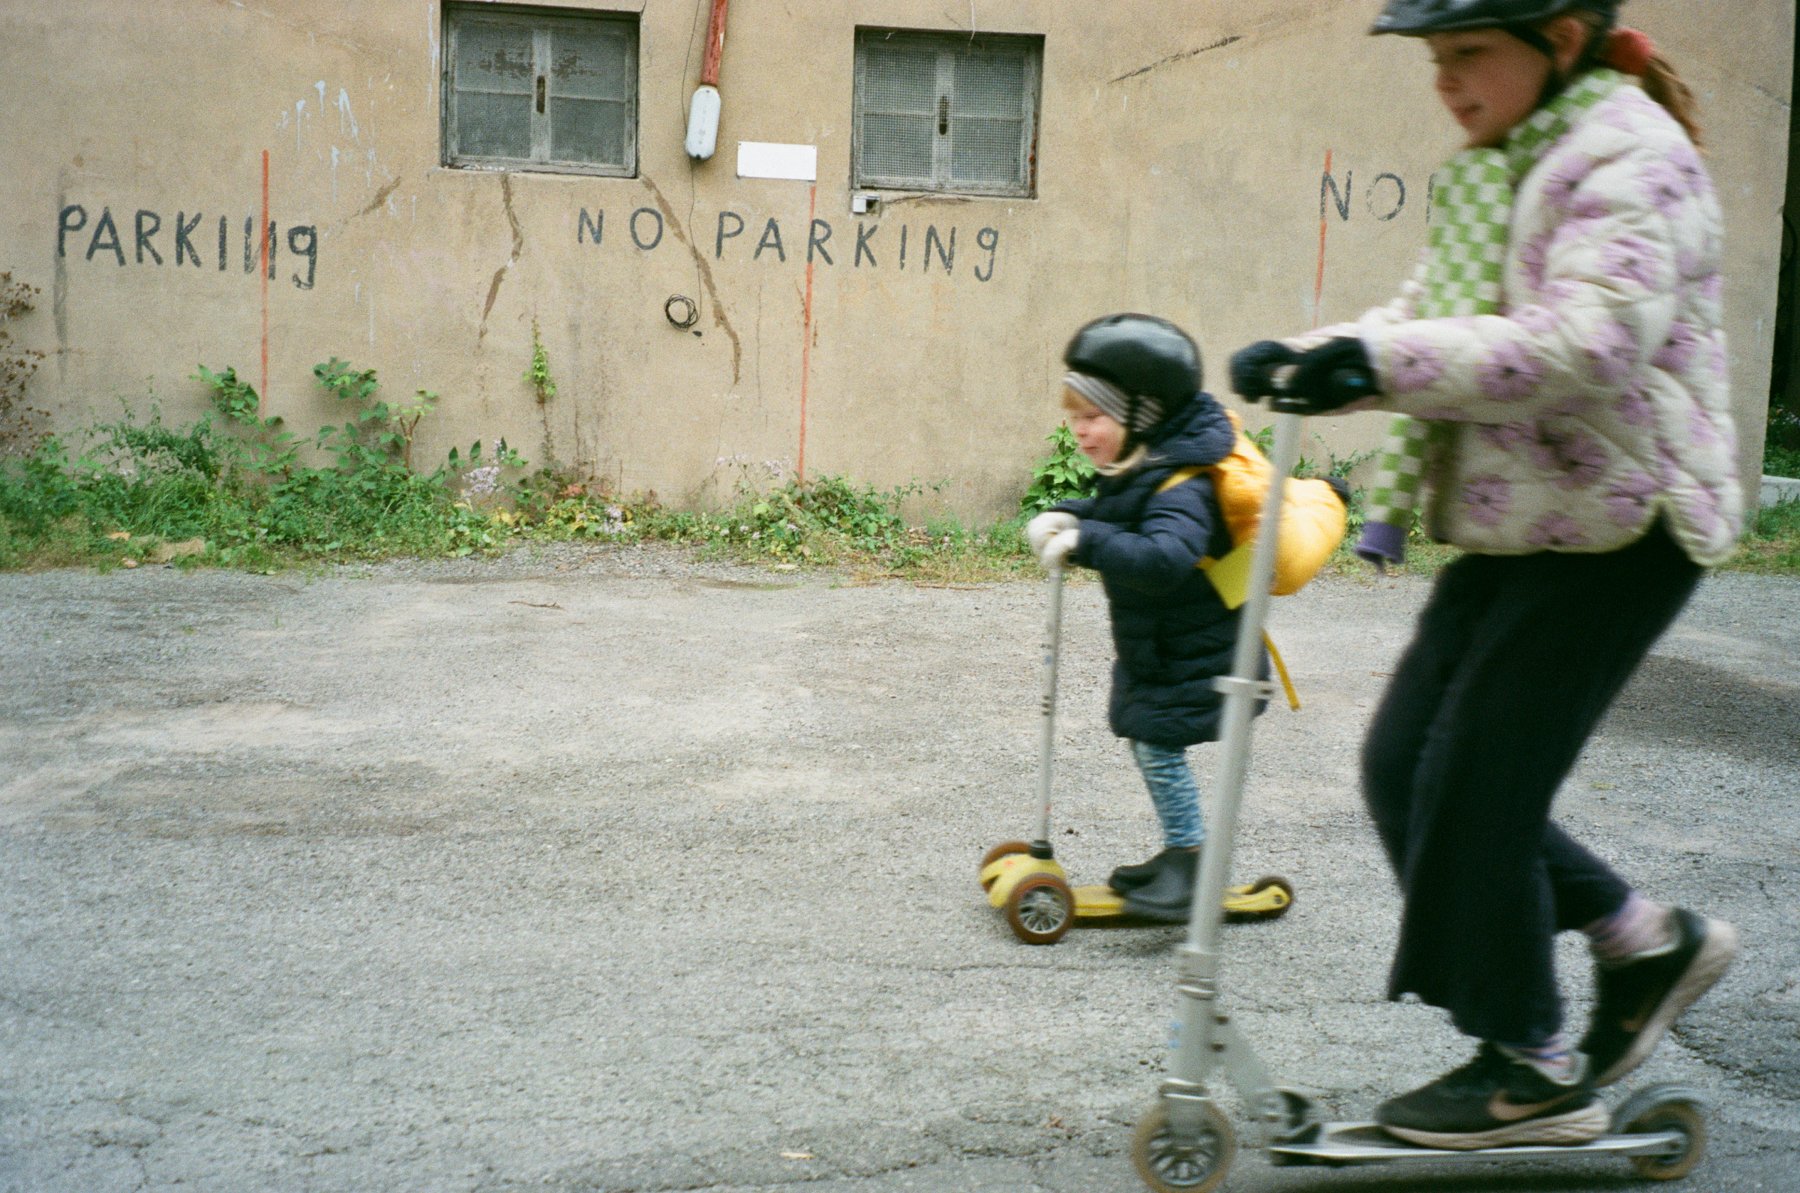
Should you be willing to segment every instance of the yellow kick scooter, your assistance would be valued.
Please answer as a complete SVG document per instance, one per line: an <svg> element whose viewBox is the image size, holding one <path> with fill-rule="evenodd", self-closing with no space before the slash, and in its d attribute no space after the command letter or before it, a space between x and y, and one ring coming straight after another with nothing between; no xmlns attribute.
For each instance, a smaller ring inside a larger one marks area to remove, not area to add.
<svg viewBox="0 0 1800 1193"><path fill-rule="evenodd" d="M1003 910L1007 922L1019 940L1036 945L1056 943L1072 926L1132 922L1123 897L1106 885L1071 886L1049 843L1053 753L1064 570L1061 563L1051 569L1049 579L1049 614L1046 623L1038 785L1040 816L1037 836L1033 841L1011 840L992 847L982 859L978 878L991 906ZM1230 887L1224 891L1220 902L1226 917L1245 920L1274 919L1285 913L1294 900L1294 889L1286 879L1267 875L1250 884Z"/></svg>

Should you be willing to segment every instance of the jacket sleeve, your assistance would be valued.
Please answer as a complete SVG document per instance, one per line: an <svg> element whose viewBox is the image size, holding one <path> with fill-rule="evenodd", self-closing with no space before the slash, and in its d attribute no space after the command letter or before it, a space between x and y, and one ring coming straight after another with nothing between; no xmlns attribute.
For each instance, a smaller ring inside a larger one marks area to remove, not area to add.
<svg viewBox="0 0 1800 1193"><path fill-rule="evenodd" d="M1210 483L1195 479L1151 496L1135 530L1104 521L1082 520L1074 561L1095 569L1116 582L1150 591L1170 587L1187 576L1207 551L1214 527Z"/></svg>
<svg viewBox="0 0 1800 1193"><path fill-rule="evenodd" d="M1098 498L1090 497L1072 499L1054 504L1048 512L1062 512L1071 514L1078 519L1084 520L1090 518Z"/></svg>
<svg viewBox="0 0 1800 1193"><path fill-rule="evenodd" d="M1658 206L1658 170L1665 167L1668 146L1614 137L1607 156L1584 155L1578 144L1538 164L1550 177L1539 185L1538 201L1558 204L1563 211L1525 242L1511 246L1511 274L1523 272L1533 295L1504 314L1406 321L1366 317L1357 327L1374 364L1383 393L1374 406L1430 419L1491 424L1520 422L1622 392L1668 337L1678 308L1675 237L1668 218Z"/></svg>

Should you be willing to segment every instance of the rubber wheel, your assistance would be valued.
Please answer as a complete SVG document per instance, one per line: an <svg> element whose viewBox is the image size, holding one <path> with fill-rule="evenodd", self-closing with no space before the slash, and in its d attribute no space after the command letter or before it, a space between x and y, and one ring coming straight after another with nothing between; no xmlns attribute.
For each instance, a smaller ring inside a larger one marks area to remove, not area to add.
<svg viewBox="0 0 1800 1193"><path fill-rule="evenodd" d="M1212 1102L1202 1104L1205 1119L1197 1139L1186 1145L1173 1139L1166 1106L1159 1100L1141 1117L1131 1145L1135 1170L1147 1186L1158 1193L1211 1193L1221 1186L1236 1155L1236 1137L1222 1112Z"/></svg>
<svg viewBox="0 0 1800 1193"><path fill-rule="evenodd" d="M1284 897L1278 906L1264 910L1233 910L1228 899L1226 915L1228 920L1237 922L1274 920L1282 917L1292 908L1295 898L1295 889L1289 880L1281 876L1265 875L1246 885L1241 894L1231 897L1236 900L1250 900L1268 890L1279 890Z"/></svg>
<svg viewBox="0 0 1800 1193"><path fill-rule="evenodd" d="M996 845L987 851L978 867L978 876L982 875L992 863L1008 856L1029 853L1030 843L1020 840L1009 840ZM982 882L984 890L991 884L987 880Z"/></svg>
<svg viewBox="0 0 1800 1193"><path fill-rule="evenodd" d="M1679 1151L1666 1155L1637 1155L1629 1158L1634 1171L1640 1176L1655 1180L1675 1180L1687 1177L1703 1158L1706 1141L1706 1129L1700 1110L1689 1100L1671 1100L1656 1104L1632 1117L1623 1127L1623 1134L1673 1132L1682 1137L1683 1145Z"/></svg>
<svg viewBox="0 0 1800 1193"><path fill-rule="evenodd" d="M1005 908L1007 922L1018 938L1028 944L1043 945L1053 944L1066 934L1074 920L1074 898L1068 884L1055 874L1042 873L1029 876L1018 883L1008 897Z"/></svg>
<svg viewBox="0 0 1800 1193"><path fill-rule="evenodd" d="M1295 889L1291 882L1282 876L1274 875L1265 875L1255 880L1249 887L1248 894L1254 895L1269 889L1278 889L1284 892L1290 905L1296 894Z"/></svg>

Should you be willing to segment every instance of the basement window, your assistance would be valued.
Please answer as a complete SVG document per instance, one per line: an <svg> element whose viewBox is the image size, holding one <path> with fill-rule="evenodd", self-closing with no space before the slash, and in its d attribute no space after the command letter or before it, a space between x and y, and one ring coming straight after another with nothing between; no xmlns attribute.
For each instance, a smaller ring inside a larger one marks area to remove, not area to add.
<svg viewBox="0 0 1800 1193"><path fill-rule="evenodd" d="M977 195L1029 197L1035 193L1037 122L1043 40L1041 36L976 35L863 28L857 31L854 79L853 186Z"/></svg>
<svg viewBox="0 0 1800 1193"><path fill-rule="evenodd" d="M483 3L446 4L443 88L444 161L447 165L476 168L536 170L631 177L636 175L638 15Z"/></svg>

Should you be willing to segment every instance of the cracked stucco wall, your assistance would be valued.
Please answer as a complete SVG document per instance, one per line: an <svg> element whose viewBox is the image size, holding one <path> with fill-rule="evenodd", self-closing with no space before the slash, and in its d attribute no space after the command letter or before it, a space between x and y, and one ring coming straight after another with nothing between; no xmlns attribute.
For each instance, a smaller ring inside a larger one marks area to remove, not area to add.
<svg viewBox="0 0 1800 1193"><path fill-rule="evenodd" d="M203 410L196 363L266 381L265 406L303 430L333 415L309 370L332 355L378 370L392 397L431 389L441 406L421 429L420 458L501 435L542 459L680 504L710 504L776 469L842 474L875 486L943 482L933 499L969 517L1009 512L1055 418L1059 349L1076 325L1110 309L1154 310L1192 328L1221 379L1225 356L1241 342L1350 316L1392 294L1423 238L1425 180L1455 143L1416 43L1363 36L1376 1L1212 0L1177 6L1146 0L1075 6L1053 0L891 1L845 6L733 0L723 62L720 152L695 164L681 145L707 22L706 0L615 5L641 12L639 178L450 170L440 164L441 15L435 3L75 0L56 6L0 0L0 103L17 116L0 126L0 266L43 291L19 338L49 354L31 394L66 426L156 399L169 419ZM858 24L964 32L975 29L1045 36L1037 196L1026 200L888 194L873 213L852 213L849 180L853 34ZM1728 222L1730 331L1747 466L1759 450L1770 364L1789 116L1794 0L1735 0L1732 21L1697 20L1684 0L1634 0L1627 13L1658 40L1698 93ZM738 141L816 146L817 183L736 178ZM1372 447L1380 419L1319 420L1309 455ZM524 378L536 324L560 390L542 411ZM267 219L274 256L265 267L256 230Z"/></svg>

